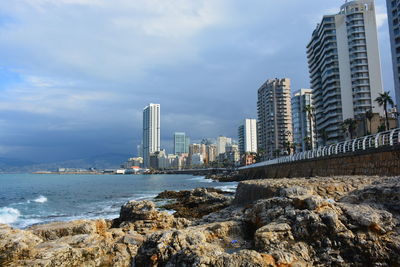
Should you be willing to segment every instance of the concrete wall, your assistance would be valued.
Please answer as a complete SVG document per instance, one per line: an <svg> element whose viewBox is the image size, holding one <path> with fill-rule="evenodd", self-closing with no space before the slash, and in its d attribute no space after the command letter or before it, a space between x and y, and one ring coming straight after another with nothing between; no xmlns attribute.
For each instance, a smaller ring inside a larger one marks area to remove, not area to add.
<svg viewBox="0 0 400 267"><path fill-rule="evenodd" d="M379 149L372 151L366 151L350 153L345 155L339 155L321 158L314 160L306 160L289 163L279 164L250 169L242 170L239 173L253 179L264 178L276 178L307 177L318 176L322 177L342 175L369 175L392 176L400 175L400 146L396 146L394 147Z"/></svg>

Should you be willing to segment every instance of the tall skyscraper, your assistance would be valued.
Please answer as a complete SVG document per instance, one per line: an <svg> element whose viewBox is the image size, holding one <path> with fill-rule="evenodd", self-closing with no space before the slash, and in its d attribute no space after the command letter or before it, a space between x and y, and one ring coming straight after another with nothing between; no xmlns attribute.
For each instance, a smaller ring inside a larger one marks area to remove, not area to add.
<svg viewBox="0 0 400 267"><path fill-rule="evenodd" d="M176 132L174 135L174 154L177 155L185 154L189 153L189 147L190 141L189 137L186 136L186 133L182 132Z"/></svg>
<svg viewBox="0 0 400 267"><path fill-rule="evenodd" d="M239 147L239 151L241 155L242 155L246 153L257 153L257 120L255 119L245 119L243 124L239 126L238 133Z"/></svg>
<svg viewBox="0 0 400 267"><path fill-rule="evenodd" d="M218 155L222 154L226 152L226 146L231 144L232 143L232 139L224 136L219 136L217 139L217 155Z"/></svg>
<svg viewBox="0 0 400 267"><path fill-rule="evenodd" d="M391 46L394 77L395 90L396 96L397 108L399 112L400 106L400 22L400 0L386 0L387 4L389 26L390 30Z"/></svg>
<svg viewBox="0 0 400 267"><path fill-rule="evenodd" d="M288 142L292 142L292 127L291 104L291 84L290 79L286 78L282 79L269 79L258 89L258 100L257 104L258 116L258 150L263 152L266 158L272 158L277 156L285 151L287 151L285 147Z"/></svg>
<svg viewBox="0 0 400 267"><path fill-rule="evenodd" d="M295 92L292 98L292 111L293 133L293 138L295 145L296 143L297 152L307 150L315 147L316 140L315 131L315 123L314 118L309 116L309 111L314 117L312 110L306 111L306 106L313 107L312 102L312 89L302 89L296 92Z"/></svg>
<svg viewBox="0 0 400 267"><path fill-rule="evenodd" d="M313 100L316 111L317 132L322 131L326 133L328 143L338 142L344 137L341 128L342 121L364 115L370 109L375 113L383 113L382 109L374 101L383 90L382 83L375 8L374 0L357 0L355 1L347 1L341 8L338 14L324 16L321 22L314 31L310 42L307 47L307 52L311 86L313 90Z"/></svg>
<svg viewBox="0 0 400 267"><path fill-rule="evenodd" d="M160 104L150 104L144 108L143 113L143 152L144 166L149 168L150 164L150 154L160 151Z"/></svg>

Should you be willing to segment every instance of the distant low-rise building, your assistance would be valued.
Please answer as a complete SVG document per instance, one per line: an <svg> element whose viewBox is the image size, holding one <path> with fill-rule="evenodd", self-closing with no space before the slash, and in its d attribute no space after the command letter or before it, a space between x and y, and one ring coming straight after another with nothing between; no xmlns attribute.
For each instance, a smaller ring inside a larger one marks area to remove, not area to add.
<svg viewBox="0 0 400 267"><path fill-rule="evenodd" d="M239 150L238 145L234 144L231 144L226 147L225 157L231 165L239 165L240 161L240 154Z"/></svg>
<svg viewBox="0 0 400 267"><path fill-rule="evenodd" d="M139 168L143 167L143 158L141 157L134 157L136 158L132 158L128 159L128 161L124 163L123 167L126 169L131 169L133 167L141 167Z"/></svg>
<svg viewBox="0 0 400 267"><path fill-rule="evenodd" d="M224 154L226 151L226 146L231 144L232 143L232 139L224 136L219 136L217 139L217 145L216 143L217 151L217 155L222 154Z"/></svg>
<svg viewBox="0 0 400 267"><path fill-rule="evenodd" d="M191 155L191 165L192 167L199 166L203 165L204 164L203 157L200 153L196 153Z"/></svg>
<svg viewBox="0 0 400 267"><path fill-rule="evenodd" d="M206 150L207 155L208 163L215 162L218 160L217 157L218 153L217 155L217 146L214 144L209 144L211 145L207 145Z"/></svg>

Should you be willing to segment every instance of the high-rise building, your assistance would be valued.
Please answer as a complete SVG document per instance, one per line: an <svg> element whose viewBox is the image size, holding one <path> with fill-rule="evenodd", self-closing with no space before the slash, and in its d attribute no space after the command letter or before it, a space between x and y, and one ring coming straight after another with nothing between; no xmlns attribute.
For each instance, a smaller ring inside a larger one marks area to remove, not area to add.
<svg viewBox="0 0 400 267"><path fill-rule="evenodd" d="M187 162L188 166L193 165L192 160L193 155L194 155L200 154L201 156L201 144L190 144L189 147L189 154Z"/></svg>
<svg viewBox="0 0 400 267"><path fill-rule="evenodd" d="M226 146L231 144L232 143L232 139L224 136L219 136L217 139L217 155L222 154L224 154L226 151Z"/></svg>
<svg viewBox="0 0 400 267"><path fill-rule="evenodd" d="M245 119L243 124L239 126L238 132L239 148L240 154L243 155L246 153L257 153L257 120L255 119Z"/></svg>
<svg viewBox="0 0 400 267"><path fill-rule="evenodd" d="M313 108L312 99L312 89L302 89L296 92L295 92L292 98L292 112L293 134L293 140L296 145L297 152L301 151L305 151L309 149L315 148L316 143L315 128L315 112L311 109ZM312 108L308 111L306 110L307 106L308 107Z"/></svg>
<svg viewBox="0 0 400 267"><path fill-rule="evenodd" d="M311 86L313 90L313 100L316 112L316 118L317 132L323 131L329 144L343 139L343 132L341 128L342 122L347 119L362 116L369 110L382 114L382 108L373 102L383 90L382 83L375 8L373 0L346 1L338 14L330 15L325 15L314 31L310 42L307 47L307 52Z"/></svg>
<svg viewBox="0 0 400 267"><path fill-rule="evenodd" d="M387 4L389 26L390 30L391 46L394 77L395 90L397 103L397 108L400 109L400 22L400 0L386 0Z"/></svg>
<svg viewBox="0 0 400 267"><path fill-rule="evenodd" d="M262 151L266 158L272 158L280 155L287 151L286 146L288 142L292 143L292 128L291 105L291 84L290 79L286 78L282 79L269 79L258 89L258 100L257 104L258 116L258 148L259 152Z"/></svg>
<svg viewBox="0 0 400 267"><path fill-rule="evenodd" d="M207 159L208 163L217 161L217 155L218 157L217 150L217 146L214 144L209 144L211 145L207 145L206 149L207 153Z"/></svg>
<svg viewBox="0 0 400 267"><path fill-rule="evenodd" d="M182 132L176 132L174 135L174 154L177 155L185 154L189 153L189 148L190 140L188 136L186 136L186 133Z"/></svg>
<svg viewBox="0 0 400 267"><path fill-rule="evenodd" d="M156 152L160 151L160 104L150 104L144 108L143 113L143 152L144 166L149 168L150 164L150 155Z"/></svg>

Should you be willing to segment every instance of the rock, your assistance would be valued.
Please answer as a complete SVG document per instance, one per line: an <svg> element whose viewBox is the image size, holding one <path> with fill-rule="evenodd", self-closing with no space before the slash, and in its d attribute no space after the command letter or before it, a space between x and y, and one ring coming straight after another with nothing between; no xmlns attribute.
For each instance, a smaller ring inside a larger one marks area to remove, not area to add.
<svg viewBox="0 0 400 267"><path fill-rule="evenodd" d="M264 199L281 196L286 197L286 196L303 195L317 195L326 198L337 200L349 193L355 190L360 190L373 183L382 181L382 177L370 176L342 176L340 177L296 178L269 179L253 180L243 181L239 183L233 203L236 205L244 206L260 199Z"/></svg>
<svg viewBox="0 0 400 267"><path fill-rule="evenodd" d="M158 214L159 214L157 210L155 209L155 205L153 202L149 201L129 201L121 207L119 220L122 221L131 221L148 220L152 220L157 219Z"/></svg>
<svg viewBox="0 0 400 267"><path fill-rule="evenodd" d="M35 257L37 253L32 249L44 240L37 236L32 233L21 230L15 229L3 224L0 224L0 266L7 266L13 262L17 262L21 260L29 259Z"/></svg>
<svg viewBox="0 0 400 267"><path fill-rule="evenodd" d="M36 225L27 229L36 235L41 237L45 240L54 240L66 236L78 235L83 234L91 234L103 232L105 228L107 228L105 220L98 220L94 221L88 220L76 220L78 221L62 222L57 222L41 225Z"/></svg>
<svg viewBox="0 0 400 267"><path fill-rule="evenodd" d="M17 230L7 226L2 225L0 228L0 266L45 266L49 267L62 266L130 266L133 257L136 253L138 247L143 241L143 237L140 238L138 234L130 232L126 234L122 231L117 231L108 228L108 223L104 220L79 220L68 222L60 222L34 226L25 230Z"/></svg>
<svg viewBox="0 0 400 267"><path fill-rule="evenodd" d="M232 172L216 174L208 174L206 175L206 179L212 179L213 181L224 182L237 182L241 181L248 180L248 178L240 174L236 171Z"/></svg>
<svg viewBox="0 0 400 267"><path fill-rule="evenodd" d="M216 223L192 227L182 230L168 231L155 233L148 237L139 250L135 260L136 266L227 266L222 264L237 250L245 249L249 248L250 243L246 242L243 229L244 225L242 223L229 221L231 222ZM225 260L220 260L221 257L225 257ZM237 264L243 264L239 261Z"/></svg>
<svg viewBox="0 0 400 267"><path fill-rule="evenodd" d="M191 221L158 211L152 201L130 201L121 208L120 217L111 222L103 220L84 220L35 226L25 230L17 230L5 225L0 225L0 266L121 266L271 266L295 266L299 267L318 266L400 266L400 238L398 204L398 193L400 178L356 177L333 177L329 178L260 180L241 183L235 197L235 205L229 205L231 198L219 192L205 189L177 192L165 192L159 197L173 197L177 199L178 214L202 218Z"/></svg>
<svg viewBox="0 0 400 267"><path fill-rule="evenodd" d="M384 209L394 214L395 216L400 217L400 207L399 203L400 199L400 183L399 178L386 178L381 181L377 182L358 190L355 190L349 194L340 199L341 202L344 202L356 204L360 204L364 203L368 205L373 206L379 209Z"/></svg>
<svg viewBox="0 0 400 267"><path fill-rule="evenodd" d="M166 212L161 212L155 209L155 204L150 201L130 201L123 205L120 212L120 217L114 220L111 227L117 228L121 228L127 231L133 231L137 232L141 234L145 234L150 233L156 231L169 229L173 228L176 229L180 229L188 226L192 223L188 220L183 218L176 218Z"/></svg>
<svg viewBox="0 0 400 267"><path fill-rule="evenodd" d="M244 217L254 230L255 249L272 256L277 264L289 264L296 262L311 264L317 266L348 266L352 265L363 266L388 266L400 264L400 243L398 243L400 236L399 230L394 227L400 223L389 211L365 204L354 204L344 202L346 198L342 198L339 203L325 197L332 197L331 193L327 194L323 189L331 185L320 184L317 190L304 190L298 187L293 187L293 183L289 183L288 188L277 189L285 184L281 181L272 181L273 186L267 187L269 197L259 200L252 205L244 209ZM379 188L379 184L376 180L373 188ZM305 179L302 187L309 185ZM359 191L369 190L367 186ZM255 185L250 182L250 187ZM326 193L321 194L317 191Z"/></svg>
<svg viewBox="0 0 400 267"><path fill-rule="evenodd" d="M192 219L195 218L200 218L206 215L220 210L229 206L232 200L232 196L227 196L227 192L211 188L199 188L189 191L184 191L176 192L166 191L160 194L157 198L169 198L171 197L177 201L169 204L164 205L163 208L171 210L175 210L174 216L177 217Z"/></svg>
<svg viewBox="0 0 400 267"><path fill-rule="evenodd" d="M379 232L385 233L387 231L391 231L395 225L392 214L386 211L373 209L372 207L365 205L356 205L344 203L340 203L339 205L350 220L352 224L359 225L373 230L376 232L379 228ZM383 229L383 225L385 226L386 230Z"/></svg>

